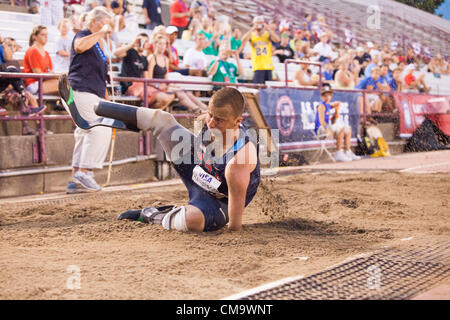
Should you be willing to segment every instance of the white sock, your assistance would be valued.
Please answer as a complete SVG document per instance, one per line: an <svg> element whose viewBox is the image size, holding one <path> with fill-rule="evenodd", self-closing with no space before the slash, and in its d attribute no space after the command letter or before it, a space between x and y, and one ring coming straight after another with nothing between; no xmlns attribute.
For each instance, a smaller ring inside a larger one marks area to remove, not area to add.
<svg viewBox="0 0 450 320"><path fill-rule="evenodd" d="M186 210L184 206L180 207L176 207L171 211L165 215L162 221L162 226L167 230L173 230L173 229L184 232L188 231L188 229L186 223Z"/></svg>

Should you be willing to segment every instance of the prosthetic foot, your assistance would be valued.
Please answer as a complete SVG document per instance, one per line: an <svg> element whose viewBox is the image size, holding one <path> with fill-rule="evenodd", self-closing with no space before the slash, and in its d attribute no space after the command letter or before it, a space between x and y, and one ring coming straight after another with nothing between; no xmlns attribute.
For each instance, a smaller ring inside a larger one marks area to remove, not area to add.
<svg viewBox="0 0 450 320"><path fill-rule="evenodd" d="M136 111L139 108L121 104L114 104L114 107L110 115L118 115L121 119L122 117L126 120L124 121L104 117L100 117L90 122L81 115L74 100L73 91L68 82L67 76L66 74L62 74L59 79L58 84L58 88L61 98L61 102L66 110L71 116L74 122L79 128L87 130L97 126L104 126L113 128L133 131L138 132L139 130L136 125ZM126 108L121 111L120 108Z"/></svg>
<svg viewBox="0 0 450 320"><path fill-rule="evenodd" d="M165 215L172 210L176 206L172 205L166 205L168 206L152 207L147 207L143 209L129 210L120 214L117 219L120 220L126 219L130 220L139 221L146 223L153 224L162 224L162 221Z"/></svg>

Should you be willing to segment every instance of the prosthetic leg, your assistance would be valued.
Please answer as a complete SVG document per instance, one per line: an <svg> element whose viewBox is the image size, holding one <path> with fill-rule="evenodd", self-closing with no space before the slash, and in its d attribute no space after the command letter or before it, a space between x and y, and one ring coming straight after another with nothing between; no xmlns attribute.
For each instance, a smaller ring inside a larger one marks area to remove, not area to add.
<svg viewBox="0 0 450 320"><path fill-rule="evenodd" d="M89 129L95 126L105 126L119 129L135 131L144 130L151 130L153 134L159 141L168 156L173 162L186 159L191 160L191 146L195 138L191 132L179 124L171 114L158 109L140 108L123 104L102 100L94 106L94 111L100 117L91 122L83 118L78 110L73 98L73 92L67 81L67 75L62 75L59 80L59 91L63 105L72 118L76 125L82 129ZM160 224L166 229L175 229L181 231L187 231L186 220L186 207L168 206L163 207L149 207L142 210L129 210L119 215L118 220L127 219L155 224ZM188 148L181 148L179 152L172 156L172 151L180 142L172 139L172 135L177 130L179 130L176 135L180 137L187 138Z"/></svg>

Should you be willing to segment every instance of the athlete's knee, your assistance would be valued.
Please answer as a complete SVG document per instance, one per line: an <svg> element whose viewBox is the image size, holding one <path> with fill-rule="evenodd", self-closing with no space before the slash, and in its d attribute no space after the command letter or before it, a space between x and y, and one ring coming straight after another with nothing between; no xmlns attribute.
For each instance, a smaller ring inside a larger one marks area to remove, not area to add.
<svg viewBox="0 0 450 320"><path fill-rule="evenodd" d="M145 130L149 129L158 131L160 129L167 127L171 127L176 126L177 122L173 116L173 115L165 111L158 109L139 108L137 111L137 123L139 128Z"/></svg>
<svg viewBox="0 0 450 320"><path fill-rule="evenodd" d="M190 205L189 205L187 206L186 207L186 225L188 230L191 231L197 232L201 232L204 230L204 226L205 222L204 216L200 209Z"/></svg>

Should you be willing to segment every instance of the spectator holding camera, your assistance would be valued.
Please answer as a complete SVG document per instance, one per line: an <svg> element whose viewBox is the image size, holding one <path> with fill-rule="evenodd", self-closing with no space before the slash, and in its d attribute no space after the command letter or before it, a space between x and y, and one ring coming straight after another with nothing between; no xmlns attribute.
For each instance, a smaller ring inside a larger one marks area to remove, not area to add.
<svg viewBox="0 0 450 320"><path fill-rule="evenodd" d="M267 81L272 81L272 72L274 68L272 57L272 45L271 41L276 42L280 41L278 35L272 30L268 29L268 28L264 21L264 17L258 16L253 19L253 26L243 37L240 51L242 51L246 43L250 41L251 51L252 68L254 72L254 77L253 82L263 84Z"/></svg>
<svg viewBox="0 0 450 320"><path fill-rule="evenodd" d="M146 57L144 54L144 50L149 40L147 33L140 33L135 41L118 49L114 53L114 55L119 58L123 58L122 66L121 77L148 78L148 62ZM165 109L173 100L174 96L162 92L151 85L147 85L147 99L148 105L152 105L156 101L155 108ZM122 92L124 94L140 97L143 102L144 99L144 82L121 82Z"/></svg>
<svg viewBox="0 0 450 320"><path fill-rule="evenodd" d="M220 82L237 83L237 79L238 75L242 74L243 70L240 62L239 55L236 51L230 49L229 47L222 45L219 49L219 54L218 59L211 62L208 68L208 76L212 76L212 82ZM235 59L237 65L227 61L230 55Z"/></svg>

